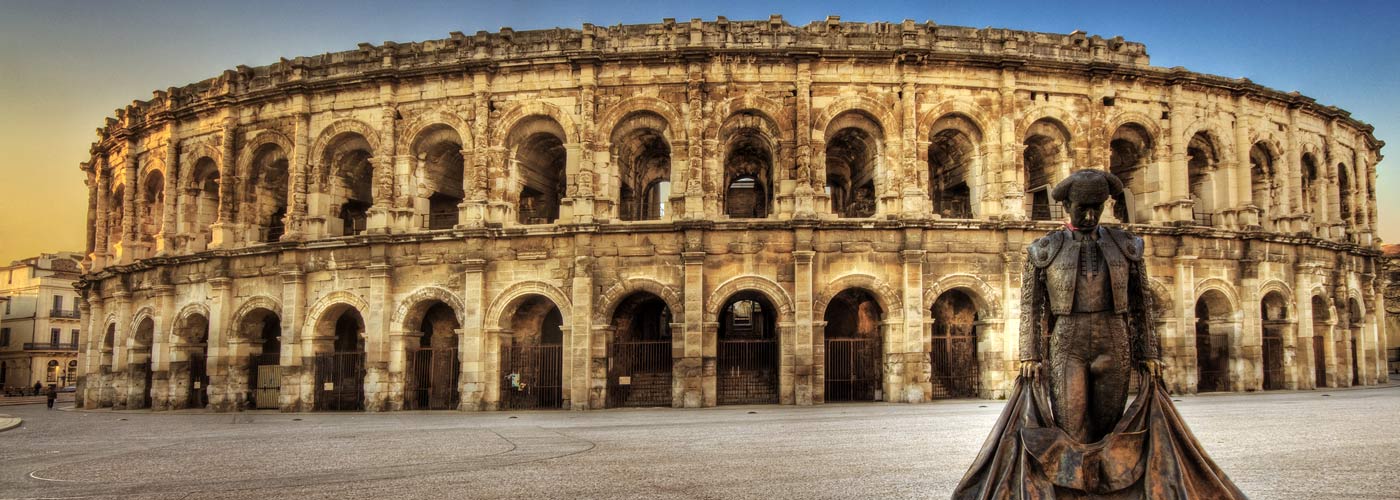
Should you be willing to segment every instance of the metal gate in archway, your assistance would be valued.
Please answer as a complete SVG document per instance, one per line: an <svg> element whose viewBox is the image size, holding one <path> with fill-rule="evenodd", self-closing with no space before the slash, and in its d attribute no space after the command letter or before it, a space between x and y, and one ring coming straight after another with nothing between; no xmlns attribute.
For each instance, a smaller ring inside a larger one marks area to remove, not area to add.
<svg viewBox="0 0 1400 500"><path fill-rule="evenodd" d="M779 402L778 381L778 344L776 339L754 338L726 339L720 338L717 345L717 399L719 405L748 404L774 404Z"/></svg>
<svg viewBox="0 0 1400 500"><path fill-rule="evenodd" d="M563 361L561 345L515 345L501 349L500 369L502 375L500 404L502 409L562 409L562 371Z"/></svg>
<svg viewBox="0 0 1400 500"><path fill-rule="evenodd" d="M249 363L249 385L252 392L252 404L259 409L275 409L279 408L281 374L280 353L274 352L251 355Z"/></svg>
<svg viewBox="0 0 1400 500"><path fill-rule="evenodd" d="M191 408L203 408L208 404L207 391L209 380L206 357L201 353L192 353L189 358L189 377L187 406Z"/></svg>
<svg viewBox="0 0 1400 500"><path fill-rule="evenodd" d="M881 339L876 337L864 338L827 338L825 344L825 401L878 401L882 399L881 370Z"/></svg>
<svg viewBox="0 0 1400 500"><path fill-rule="evenodd" d="M364 353L356 352L317 353L314 359L315 368L316 394L314 406L317 411L358 411L363 410Z"/></svg>
<svg viewBox="0 0 1400 500"><path fill-rule="evenodd" d="M1279 390L1284 389L1284 368L1283 364L1284 354L1283 340L1279 330L1275 327L1265 327L1262 335L1263 345L1263 390Z"/></svg>
<svg viewBox="0 0 1400 500"><path fill-rule="evenodd" d="M672 406L672 340L666 340L616 341L612 342L609 360L607 397L609 407Z"/></svg>
<svg viewBox="0 0 1400 500"><path fill-rule="evenodd" d="M412 410L443 410L456 409L460 400L457 388L460 374L460 366L456 348L420 348L411 350L406 353L408 382L405 398L405 408Z"/></svg>
<svg viewBox="0 0 1400 500"><path fill-rule="evenodd" d="M980 370L978 366L975 325L971 324L934 324L930 354L932 393L932 398L962 398L977 397L980 386Z"/></svg>

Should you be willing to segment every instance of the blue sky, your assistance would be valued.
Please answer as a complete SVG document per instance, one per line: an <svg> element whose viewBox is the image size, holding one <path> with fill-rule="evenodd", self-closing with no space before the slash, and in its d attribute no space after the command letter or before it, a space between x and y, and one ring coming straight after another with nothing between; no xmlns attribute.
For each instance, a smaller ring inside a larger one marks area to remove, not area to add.
<svg viewBox="0 0 1400 500"><path fill-rule="evenodd" d="M209 78L237 65L263 65L290 57L353 49L357 43L445 38L450 31L494 31L504 26L523 29L659 22L663 18L765 19L776 12L795 25L835 15L854 21L931 20L940 24L1067 33L1074 30L1146 43L1154 65L1249 79L1286 92L1297 90L1325 105L1337 105L1377 128L1376 136L1400 148L1400 9L1400 2L1074 2L877 2L735 2L731 1L635 2L362 2L210 2L116 1L94 2L0 0L0 197L0 263L45 251L82 249L86 193L77 164L86 159L93 132L113 110L161 89ZM1400 176L1388 171L1393 159L1381 163L1378 186L1381 237L1400 243L1400 225L1389 222L1400 209Z"/></svg>

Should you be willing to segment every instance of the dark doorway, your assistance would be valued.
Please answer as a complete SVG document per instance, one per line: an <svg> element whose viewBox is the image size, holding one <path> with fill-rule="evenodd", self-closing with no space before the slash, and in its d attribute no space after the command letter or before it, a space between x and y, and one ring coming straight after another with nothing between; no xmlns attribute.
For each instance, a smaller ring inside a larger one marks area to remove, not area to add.
<svg viewBox="0 0 1400 500"><path fill-rule="evenodd" d="M363 411L364 393L363 382L365 373L364 357L363 323L359 311L347 308L335 322L334 330L335 334L332 352L317 354L315 358L316 385L317 395L315 402L316 409L322 411Z"/></svg>
<svg viewBox="0 0 1400 500"><path fill-rule="evenodd" d="M563 409L562 387L563 383L562 316L557 306L543 297L535 296L528 299L518 307L512 318L511 329L513 336L508 344L503 341L500 364L502 373L501 402L502 409Z"/></svg>
<svg viewBox="0 0 1400 500"><path fill-rule="evenodd" d="M458 384L460 371L457 330L459 326L455 312L445 303L437 302L427 309L419 329L421 335L416 346L412 346L406 351L408 380L406 407L412 410L439 410L456 409L459 402Z"/></svg>
<svg viewBox="0 0 1400 500"><path fill-rule="evenodd" d="M730 298L721 311L717 348L717 396L719 405L773 403L779 402L778 386L779 382L778 337L776 330L776 310L762 293L744 290Z"/></svg>
<svg viewBox="0 0 1400 500"><path fill-rule="evenodd" d="M1220 291L1210 290L1202 294L1195 307L1196 320L1195 327L1195 342L1196 346L1198 379L1197 392L1229 391L1229 321L1231 313L1228 300Z"/></svg>
<svg viewBox="0 0 1400 500"><path fill-rule="evenodd" d="M672 406L672 357L671 312L664 300L650 293L638 292L626 298L614 312L612 326L614 330L608 363L607 406L614 407Z"/></svg>
<svg viewBox="0 0 1400 500"><path fill-rule="evenodd" d="M1284 344L1283 331L1291 326L1287 321L1287 307L1286 302L1282 295L1277 292L1269 292L1261 302L1262 337L1263 390L1280 390L1285 388L1284 377Z"/></svg>
<svg viewBox="0 0 1400 500"><path fill-rule="evenodd" d="M978 314L975 304L967 294L958 290L951 290L939 296L932 308L933 325L930 357L932 397L936 399L977 397L980 386L980 370L977 353L977 328Z"/></svg>
<svg viewBox="0 0 1400 500"><path fill-rule="evenodd" d="M257 341L253 347L259 351L251 354L249 365L249 389L252 395L252 404L257 409L277 409L279 405L281 372L280 359L281 348L280 344L281 324L277 315L264 309L251 314L247 320L252 328L256 328L258 333Z"/></svg>
<svg viewBox="0 0 1400 500"><path fill-rule="evenodd" d="M878 401L883 399L882 374L882 340L881 333L882 311L875 299L869 292L859 289L848 289L835 296L828 305L824 313L825 329L825 401Z"/></svg>

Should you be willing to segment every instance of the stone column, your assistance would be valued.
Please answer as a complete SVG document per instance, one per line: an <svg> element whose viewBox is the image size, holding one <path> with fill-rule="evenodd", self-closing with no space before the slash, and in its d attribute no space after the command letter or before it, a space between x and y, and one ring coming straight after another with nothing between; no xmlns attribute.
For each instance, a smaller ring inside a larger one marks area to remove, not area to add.
<svg viewBox="0 0 1400 500"><path fill-rule="evenodd" d="M392 310L392 294L393 288L392 267L384 256L381 261L368 265L370 291L367 298L370 311L361 311L365 324L365 365L364 394L366 411L381 411L386 410L393 399L402 400L402 394L391 394L388 388L393 382L392 374L388 373L388 324L391 319L388 312ZM384 249L372 249L375 254Z"/></svg>
<svg viewBox="0 0 1400 500"><path fill-rule="evenodd" d="M1284 185L1280 191L1284 194L1280 209L1289 219L1287 224L1279 228L1279 232L1294 232L1303 231L1307 229L1302 219L1305 216L1302 211L1303 203L1303 195L1301 189L1301 153L1298 141L1297 121L1298 117L1297 109L1289 109L1288 114L1288 124L1285 135L1286 144L1278 174L1283 177Z"/></svg>
<svg viewBox="0 0 1400 500"><path fill-rule="evenodd" d="M817 212L830 211L830 202L823 189L824 181L824 165L815 164L811 140L813 125L812 121L811 60L799 59L796 64L795 117L794 132L795 147L794 198L793 219L817 219ZM799 320L798 331L804 330L802 324Z"/></svg>
<svg viewBox="0 0 1400 500"><path fill-rule="evenodd" d="M381 106L380 134L378 150L373 151L371 160L373 167L372 205L368 211L366 234L384 234L394 232L393 224L397 210L397 188L394 177L394 157L397 153L395 118L397 112L395 102L394 88L392 83L382 83L379 90Z"/></svg>
<svg viewBox="0 0 1400 500"><path fill-rule="evenodd" d="M459 358L461 363L460 400L460 410L482 410L495 409L494 404L488 408L486 396L489 388L499 384L493 384L497 378L487 370L487 362L483 316L486 305L484 272L486 268L486 260L472 258L464 261L462 299L463 309L460 313L463 321L459 340Z"/></svg>
<svg viewBox="0 0 1400 500"><path fill-rule="evenodd" d="M172 385L170 380L172 351L171 338L175 322L174 287L166 283L153 287L160 314L155 319L155 327L150 349L150 362L152 373L152 383L147 389L151 394L151 410L170 410L173 403L171 391Z"/></svg>
<svg viewBox="0 0 1400 500"><path fill-rule="evenodd" d="M282 281L282 306L280 322L281 329L279 362L282 368L281 380L279 382L279 410L285 412L310 410L309 404L304 405L301 399L303 372L312 369L302 363L302 335L301 328L305 323L306 294L305 287L305 274L300 268L300 263L286 263L289 254L284 253L284 269L281 273Z"/></svg>
<svg viewBox="0 0 1400 500"><path fill-rule="evenodd" d="M117 257L120 263L128 264L138 257L134 254L139 242L137 214L138 192L140 188L138 184L138 172L136 156L134 150L136 145L132 142L128 142L125 149L123 167L126 188L124 192L123 207L123 218L121 230L122 240L117 251Z"/></svg>
<svg viewBox="0 0 1400 500"><path fill-rule="evenodd" d="M578 224L592 224L595 216L594 206L596 181L594 160L596 93L595 67L590 64L582 64L578 66L580 83L578 128L577 132L579 139L577 168L572 174L571 197L572 217L571 222ZM560 211L561 222L569 222Z"/></svg>
<svg viewBox="0 0 1400 500"><path fill-rule="evenodd" d="M1159 220L1178 223L1193 221L1193 209L1196 201L1191 198L1187 152L1190 138L1186 129L1185 112L1187 107L1180 82L1173 82L1170 87L1169 101L1172 111L1169 117L1168 131L1163 134L1167 140L1169 155L1169 168L1159 174L1162 190L1168 194L1163 201L1166 205L1166 213Z"/></svg>
<svg viewBox="0 0 1400 500"><path fill-rule="evenodd" d="M111 399L105 402L112 407L119 410L127 408L129 397L128 390L130 383L128 379L128 365L130 361L130 345L133 335L131 322L132 318L130 291L120 290L113 294L113 298L117 300L117 311L115 335L114 335L112 363L113 378Z"/></svg>
<svg viewBox="0 0 1400 500"><path fill-rule="evenodd" d="M237 202L237 187L240 183L236 169L234 147L237 118L230 116L224 119L221 137L219 168L219 193L217 219L210 227L212 233L209 248L228 248L233 245L235 236L238 232L235 218L235 209Z"/></svg>
<svg viewBox="0 0 1400 500"><path fill-rule="evenodd" d="M103 360L102 344L105 338L105 320L106 312L103 298L100 296L97 283L93 283L93 288L89 289L84 299L80 303L80 310L82 319L80 336L85 339L79 359L80 367L75 406L79 408L92 409L98 406L106 372Z"/></svg>
<svg viewBox="0 0 1400 500"><path fill-rule="evenodd" d="M162 220L158 222L160 226L160 233L155 240L155 254L161 256L169 254L173 251L175 237L177 233L176 216L178 212L180 196L179 175L183 172L178 163L178 144L176 123L172 117L167 123L166 129L167 141L164 152L165 173L163 190L165 194L164 205L162 209Z"/></svg>
<svg viewBox="0 0 1400 500"><path fill-rule="evenodd" d="M569 408L575 410L583 410L593 407L602 408L604 388L593 388L592 379L606 380L607 360L605 351L601 359L594 359L592 338L593 272L595 263L591 247L591 235L582 233L575 236L575 244L577 255L574 259L573 281L570 290L572 309L570 313L571 324L566 326L565 356L564 379L566 386L565 399Z"/></svg>
<svg viewBox="0 0 1400 500"><path fill-rule="evenodd" d="M907 219L925 219L931 211L928 192L925 188L927 184L920 182L923 169L918 161L919 134L923 132L918 130L917 89L914 82L916 75L914 68L906 65L901 67L901 87L899 112L900 126L900 145L896 161L903 178L901 196L901 217ZM977 208L977 214L984 214L988 211L981 203L988 187L987 177L993 174L983 169L976 169L971 175L976 176L982 182L970 182L974 199L973 206Z"/></svg>
<svg viewBox="0 0 1400 500"><path fill-rule="evenodd" d="M793 305L795 325L793 339L781 339L792 346L794 393L791 397L794 405L809 405L824 402L824 381L818 368L818 356L824 356L824 341L815 335L813 323L814 281L813 259L816 253L810 248L814 230L809 227L800 227L795 230L798 249L793 252L794 279Z"/></svg>
<svg viewBox="0 0 1400 500"><path fill-rule="evenodd" d="M108 243L110 230L108 224L110 218L109 209L110 187L112 174L109 169L106 154L101 154L96 157L94 169L97 175L95 225L93 252L93 266L92 271L98 271L106 266L109 253Z"/></svg>
<svg viewBox="0 0 1400 500"><path fill-rule="evenodd" d="M932 384L930 359L924 348L924 334L925 314L923 306L923 292L925 284L923 278L925 251L923 247L923 235L921 229L908 229L904 235L904 250L900 251L903 292L903 332L891 332L891 338L884 342L884 369L887 400L899 402L914 403L930 401L932 392Z"/></svg>
<svg viewBox="0 0 1400 500"><path fill-rule="evenodd" d="M1015 132L1015 119L1018 109L1018 102L1015 97L1016 77L1017 68L1002 68L1001 73L1001 85L999 91L999 105L996 111L1000 138L1000 148L997 152L1002 193L1002 214L1004 218L1012 220L1026 220L1028 215L1025 203L1025 188L1028 180L1024 178L1024 167L1020 158L1021 141ZM997 142L988 141L989 145Z"/></svg>
<svg viewBox="0 0 1400 500"><path fill-rule="evenodd" d="M282 237L282 241L299 241L308 238L306 223L308 212L308 177L311 173L310 162L310 120L309 105L303 96L294 96L293 102L298 111L295 115L294 140L289 176L288 204L290 208L284 222L286 231Z"/></svg>
<svg viewBox="0 0 1400 500"><path fill-rule="evenodd" d="M704 271L705 253L702 246L703 230L691 229L686 231L686 250L682 255L684 270L683 300L684 304L684 327L681 333L682 347L673 367L674 406L692 408L716 405L714 349L710 350L707 358L705 347L705 324Z"/></svg>
<svg viewBox="0 0 1400 500"><path fill-rule="evenodd" d="M231 324L232 280L226 277L216 276L207 280L210 292L207 304L209 308L209 336L207 342L207 352L206 367L209 377L208 396L210 409L217 411L232 411L238 409L246 391L246 387L241 387L234 382L232 373L244 364L232 358L232 344L239 336L236 325Z"/></svg>
<svg viewBox="0 0 1400 500"><path fill-rule="evenodd" d="M707 195L704 190L705 168L709 167L703 152L707 142L703 136L705 128L705 115L703 107L704 94L703 87L705 78L702 65L697 62L690 62L687 68L686 94L687 99L682 111L684 117L688 148L684 152L687 158L687 169L683 175L684 185L675 190L684 192L683 217L687 220L700 220L705 218Z"/></svg>
<svg viewBox="0 0 1400 500"><path fill-rule="evenodd" d="M490 132L490 84L487 73L483 72L469 75L465 77L471 80L473 104L472 121L472 138L471 153L463 152L465 169L464 178L464 200L458 223L465 228L483 228L488 219L488 202L490 195L490 156L487 151L491 141Z"/></svg>
<svg viewBox="0 0 1400 500"><path fill-rule="evenodd" d="M1237 229L1241 229L1251 226L1263 227L1265 215L1263 211L1264 207L1256 206L1253 199L1253 192L1250 154L1253 145L1248 141L1249 121L1246 115L1248 100L1241 94L1236 96L1234 100L1235 114L1234 138L1235 146L1235 192L1238 201L1235 205L1238 211L1237 220Z"/></svg>

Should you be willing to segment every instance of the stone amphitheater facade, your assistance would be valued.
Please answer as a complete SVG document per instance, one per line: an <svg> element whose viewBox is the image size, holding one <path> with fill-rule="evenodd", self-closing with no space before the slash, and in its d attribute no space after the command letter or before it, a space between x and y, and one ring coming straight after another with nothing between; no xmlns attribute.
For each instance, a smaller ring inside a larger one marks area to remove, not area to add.
<svg viewBox="0 0 1400 500"><path fill-rule="evenodd" d="M1382 143L1348 112L1250 82L1150 65L1145 46L1118 38L904 23L821 21L795 27L777 16L757 21L714 20L463 35L417 43L388 43L234 70L133 103L106 120L85 164L89 199L80 403L83 407L355 409L707 406L758 402L806 405L841 399L922 402L949 396L1004 397L1015 374L1023 247L1060 223L1045 189L1078 168L1109 168L1128 186L1107 217L1145 237L1170 388L1176 391L1299 389L1385 383L1383 300L1377 269L1375 181Z"/></svg>

